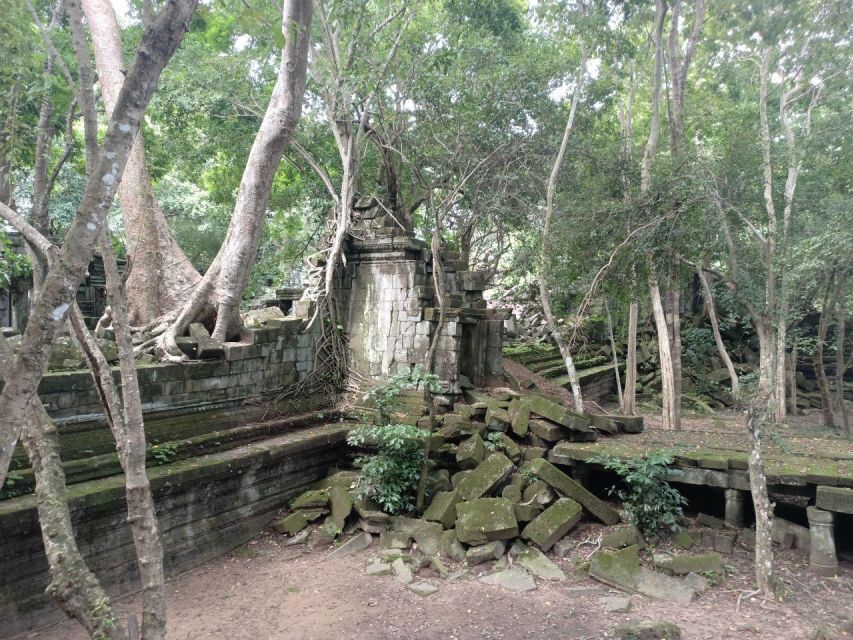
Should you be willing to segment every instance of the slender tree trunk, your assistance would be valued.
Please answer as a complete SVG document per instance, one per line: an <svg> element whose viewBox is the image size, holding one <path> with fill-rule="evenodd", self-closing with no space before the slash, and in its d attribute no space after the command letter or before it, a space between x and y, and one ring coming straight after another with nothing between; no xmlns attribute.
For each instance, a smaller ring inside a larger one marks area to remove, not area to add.
<svg viewBox="0 0 853 640"><path fill-rule="evenodd" d="M617 396L619 401L620 411L624 412L625 408L624 398L622 389L621 378L619 371L619 363L614 336L612 319L609 304L605 299L605 307L607 315L608 325L608 332L612 355L612 359L614 368L614 372L617 390Z"/></svg>
<svg viewBox="0 0 853 640"><path fill-rule="evenodd" d="M666 319L670 342L672 368L673 372L673 397L672 401L673 417L673 429L681 429L682 368L681 357L680 302L681 292L673 275L671 266L666 297Z"/></svg>
<svg viewBox="0 0 853 640"><path fill-rule="evenodd" d="M126 284L131 304L131 323L145 324L162 315L180 307L200 277L175 240L152 188L151 179L146 165L143 135L139 133L131 150L119 189L131 268ZM107 117L112 113L124 80L124 62L120 29L110 0L81 0L91 33L96 64Z"/></svg>
<svg viewBox="0 0 853 640"><path fill-rule="evenodd" d="M821 399L821 407L824 426L831 427L839 424L834 414L834 408L830 397L829 388L824 365L824 346L826 341L829 324L836 304L836 293L835 281L837 268L834 263L830 271L821 309L815 349L813 356L813 363Z"/></svg>
<svg viewBox="0 0 853 640"><path fill-rule="evenodd" d="M797 386L796 379L797 357L797 339L795 334L792 338L792 345L791 350L786 359L786 381L788 389L787 400L788 398L788 413L793 416L797 416Z"/></svg>
<svg viewBox="0 0 853 640"><path fill-rule="evenodd" d="M107 129L95 169L87 181L82 201L67 233L64 243L48 273L23 337L19 351L0 396L0 487L5 481L6 473L30 403L35 394L51 353L53 343L70 309L75 294L106 221L106 214L113 200L131 146L138 131L143 113L154 92L161 72L181 41L198 0L174 0L163 7L153 27L143 37L135 60L129 71Z"/></svg>
<svg viewBox="0 0 853 640"><path fill-rule="evenodd" d="M583 409L582 392L571 352L570 346L560 332L552 312L547 280L548 251L551 225L554 213L554 198L557 180L572 130L578 102L583 88L586 65L586 55L582 45L580 66L576 79L569 114L559 150L549 177L546 194L546 209L542 237L539 267L539 286L540 300L548 329L556 343L564 360L571 386L576 410L582 413Z"/></svg>
<svg viewBox="0 0 853 640"><path fill-rule="evenodd" d="M834 414L838 416L842 427L848 439L852 437L851 427L844 397L844 378L847 368L847 362L845 358L845 318L846 310L844 304L836 304L836 358ZM843 295L846 279L845 274L838 278L839 298Z"/></svg>
<svg viewBox="0 0 853 640"><path fill-rule="evenodd" d="M757 398L751 403L747 417L747 428L750 444L748 462L751 492L755 511L756 526L755 545L755 571L758 592L765 596L773 595L773 558L771 534L773 510L769 500L762 451L763 431L768 410L767 401L768 395L766 389L761 389Z"/></svg>
<svg viewBox="0 0 853 640"><path fill-rule="evenodd" d="M623 411L628 415L634 415L636 411L636 396L637 362L636 358L637 348L637 333L639 306L638 303L632 301L629 305L628 332L627 341L626 366L626 374Z"/></svg>
<svg viewBox="0 0 853 640"><path fill-rule="evenodd" d="M739 378L721 336L716 312L712 294L707 278L701 266L697 271L701 285L716 346L721 359L729 373L731 385L731 392L733 397L737 398L740 392L739 387Z"/></svg>
<svg viewBox="0 0 853 640"><path fill-rule="evenodd" d="M46 590L69 617L78 620L90 636L114 640L124 640L125 634L118 622L109 599L95 576L89 569L76 543L68 504L65 477L62 465L56 425L47 414L39 400L35 399L30 405L21 439L29 457L36 481L35 491L41 532L52 580ZM4 337L0 333L0 372L7 371L12 365L13 355Z"/></svg>
<svg viewBox="0 0 853 640"><path fill-rule="evenodd" d="M654 276L654 266L649 264L649 287L655 323L657 329L662 390L662 427L667 430L675 429L677 424L677 418L674 405L674 377L671 356L672 351L669 339L670 334L668 330L660 291L657 281Z"/></svg>

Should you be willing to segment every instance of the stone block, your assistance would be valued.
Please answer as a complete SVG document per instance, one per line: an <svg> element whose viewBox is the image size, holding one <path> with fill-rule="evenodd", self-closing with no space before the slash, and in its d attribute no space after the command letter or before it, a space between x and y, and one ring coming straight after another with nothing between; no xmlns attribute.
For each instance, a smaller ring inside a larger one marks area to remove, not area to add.
<svg viewBox="0 0 853 640"><path fill-rule="evenodd" d="M589 576L608 585L628 591L640 593L658 599L685 604L689 604L695 598L695 591L681 580L650 570L643 566L638 556L638 547L632 546L621 550L613 551L600 550L594 553L590 561Z"/></svg>
<svg viewBox="0 0 853 640"><path fill-rule="evenodd" d="M456 536L460 542L476 545L496 540L510 539L518 536L518 525L516 521L512 504L508 500L501 498L481 498L457 504Z"/></svg>
<svg viewBox="0 0 853 640"><path fill-rule="evenodd" d="M484 583L499 586L511 591L518 592L524 592L533 590L537 587L534 579L526 570L519 568L511 568L483 577L479 580Z"/></svg>
<svg viewBox="0 0 853 640"><path fill-rule="evenodd" d="M531 433L546 443L553 443L565 439L567 436L560 425L545 420L533 419L529 419L528 426Z"/></svg>
<svg viewBox="0 0 853 640"><path fill-rule="evenodd" d="M653 555L653 562L656 567L665 571L673 573L677 575L686 575L692 572L701 574L712 573L723 575L724 571L721 556L717 553L708 553L684 555L675 556L661 553Z"/></svg>
<svg viewBox="0 0 853 640"><path fill-rule="evenodd" d="M501 558L504 554L506 549L505 543L499 539L485 544L470 547L465 554L465 561L469 566L473 566Z"/></svg>
<svg viewBox="0 0 853 640"><path fill-rule="evenodd" d="M615 640L681 640L682 637L680 628L676 625L672 623L661 621L643 621L641 622L630 622L618 625L613 632Z"/></svg>
<svg viewBox="0 0 853 640"><path fill-rule="evenodd" d="M531 412L544 418L573 430L591 432L592 428L589 419L585 416L581 414L570 410L557 403L535 394L531 394L525 398L524 402L529 406Z"/></svg>
<svg viewBox="0 0 853 640"><path fill-rule="evenodd" d="M461 500L461 498L456 490L438 492L423 515L425 520L441 523L446 528L452 528L456 520L456 506Z"/></svg>
<svg viewBox="0 0 853 640"><path fill-rule="evenodd" d="M379 542L380 549L407 549L411 546L412 538L410 534L404 532L394 531L385 531L380 533Z"/></svg>
<svg viewBox="0 0 853 640"><path fill-rule="evenodd" d="M490 430L501 432L506 432L509 428L511 423L511 419L508 412L506 410L494 407L489 407L486 414L485 421L487 428Z"/></svg>
<svg viewBox="0 0 853 640"><path fill-rule="evenodd" d="M328 521L339 530L342 531L353 508L353 501L347 489L341 486L333 485L328 491L330 507L330 514Z"/></svg>
<svg viewBox="0 0 853 640"><path fill-rule="evenodd" d="M563 495L571 498L579 503L594 516L606 524L612 525L619 521L619 515L617 511L591 493L574 480L546 460L540 458L529 462L525 466L541 480L548 484Z"/></svg>
<svg viewBox="0 0 853 640"><path fill-rule="evenodd" d="M327 559L338 558L348 556L358 552L366 548L371 545L373 540L371 534L366 532L361 532L352 537L327 555Z"/></svg>
<svg viewBox="0 0 853 640"><path fill-rule="evenodd" d="M293 536L300 532L308 525L308 521L302 513L298 511L276 521L273 525L273 527L277 532Z"/></svg>
<svg viewBox="0 0 853 640"><path fill-rule="evenodd" d="M537 578L562 582L566 580L566 576L562 569L555 564L543 553L537 549L528 546L517 541L513 546L512 553L516 556L518 564L526 569Z"/></svg>
<svg viewBox="0 0 853 640"><path fill-rule="evenodd" d="M826 486L817 486L815 506L822 510L842 513L853 514L853 488L849 488Z"/></svg>
<svg viewBox="0 0 853 640"><path fill-rule="evenodd" d="M630 546L637 545L640 549L646 545L642 535L636 526L632 526L621 527L603 536L601 540L601 546L604 548L619 549Z"/></svg>
<svg viewBox="0 0 853 640"><path fill-rule="evenodd" d="M300 509L325 508L329 501L329 495L327 491L323 490L310 490L301 494L291 502L291 509Z"/></svg>
<svg viewBox="0 0 853 640"><path fill-rule="evenodd" d="M534 543L543 551L547 551L570 530L577 524L581 516L581 505L569 498L561 498L549 507L528 524L521 533L521 537Z"/></svg>
<svg viewBox="0 0 853 640"><path fill-rule="evenodd" d="M528 523L535 519L542 511L542 507L537 504L532 504L514 503L513 507L516 519L519 523Z"/></svg>
<svg viewBox="0 0 853 640"><path fill-rule="evenodd" d="M474 500L491 494L502 483L506 480L515 468L512 462L507 457L500 453L493 453L461 480L456 488L462 500Z"/></svg>

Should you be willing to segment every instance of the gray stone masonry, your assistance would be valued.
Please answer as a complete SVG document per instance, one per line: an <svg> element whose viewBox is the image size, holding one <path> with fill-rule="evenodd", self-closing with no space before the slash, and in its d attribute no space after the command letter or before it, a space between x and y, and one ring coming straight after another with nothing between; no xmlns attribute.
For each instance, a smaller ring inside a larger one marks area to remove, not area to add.
<svg viewBox="0 0 853 640"><path fill-rule="evenodd" d="M725 523L734 528L742 528L744 523L744 492L736 489L726 489L724 493L725 497Z"/></svg>
<svg viewBox="0 0 853 640"><path fill-rule="evenodd" d="M836 554L834 535L834 512L826 511L810 505L807 510L810 538L810 568L818 573L831 576L836 574L838 569L838 562Z"/></svg>

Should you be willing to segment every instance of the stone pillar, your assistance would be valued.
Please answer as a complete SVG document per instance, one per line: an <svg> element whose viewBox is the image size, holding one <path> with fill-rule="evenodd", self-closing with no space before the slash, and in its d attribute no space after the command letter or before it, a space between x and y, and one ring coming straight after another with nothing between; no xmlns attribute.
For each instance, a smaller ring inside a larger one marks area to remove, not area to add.
<svg viewBox="0 0 853 640"><path fill-rule="evenodd" d="M810 568L823 575L836 575L838 566L834 538L834 513L810 505L807 509L810 537Z"/></svg>
<svg viewBox="0 0 853 640"><path fill-rule="evenodd" d="M724 493L725 497L725 523L731 527L736 528L742 528L744 525L744 492L736 489L726 489Z"/></svg>

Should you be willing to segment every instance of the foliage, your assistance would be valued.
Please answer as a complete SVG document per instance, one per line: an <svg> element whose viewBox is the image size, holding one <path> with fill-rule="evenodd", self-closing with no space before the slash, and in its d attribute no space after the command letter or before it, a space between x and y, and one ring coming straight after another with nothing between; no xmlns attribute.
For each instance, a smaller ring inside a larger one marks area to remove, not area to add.
<svg viewBox="0 0 853 640"><path fill-rule="evenodd" d="M625 459L604 455L594 457L590 461L617 473L624 484L624 488L612 487L608 492L621 500L623 513L632 524L636 525L646 538L655 534L662 528L667 528L673 531L677 530L679 520L682 516L682 506L687 503L683 496L667 482L667 477L675 471L671 468L674 458L673 453L668 451L656 451L647 455Z"/></svg>
<svg viewBox="0 0 853 640"><path fill-rule="evenodd" d="M439 391L439 379L437 375L425 371L422 366L417 365L411 369L399 372L390 378L383 384L373 388L366 394L365 399L373 398L379 413L379 422L384 425L389 423L394 407L401 392L406 389L416 389L422 386L432 392Z"/></svg>
<svg viewBox="0 0 853 640"><path fill-rule="evenodd" d="M388 425L364 426L350 432L347 441L350 446L375 445L378 450L376 454L359 457L356 461L362 468L356 484L356 492L359 497L374 499L386 513L393 514L408 511L414 508L416 491L423 462L423 443L427 436L427 432L414 425L392 424Z"/></svg>
<svg viewBox="0 0 853 640"><path fill-rule="evenodd" d="M502 433L493 431L488 434L484 440L485 447L491 451L499 451L504 450L506 446L503 440Z"/></svg>
<svg viewBox="0 0 853 640"><path fill-rule="evenodd" d="M180 450L178 443L174 442L168 442L160 444L155 444L148 447L148 458L161 465L170 463L176 459Z"/></svg>
<svg viewBox="0 0 853 640"><path fill-rule="evenodd" d="M709 368L708 361L716 352L716 346L713 335L712 329L707 327L690 327L682 329L681 335L682 337L683 360L686 367L695 371L701 371Z"/></svg>
<svg viewBox="0 0 853 640"><path fill-rule="evenodd" d="M0 228L0 288L9 286L14 279L28 277L31 272L31 264L27 256L14 250L12 243L8 236Z"/></svg>

